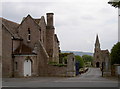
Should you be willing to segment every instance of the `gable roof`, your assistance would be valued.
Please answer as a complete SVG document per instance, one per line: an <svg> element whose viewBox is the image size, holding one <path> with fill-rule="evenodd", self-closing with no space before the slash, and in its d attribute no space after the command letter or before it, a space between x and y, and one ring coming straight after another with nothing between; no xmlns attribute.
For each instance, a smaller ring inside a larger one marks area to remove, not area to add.
<svg viewBox="0 0 120 89"><path fill-rule="evenodd" d="M101 50L101 52L105 54L109 54L109 51L107 50Z"/></svg>
<svg viewBox="0 0 120 89"><path fill-rule="evenodd" d="M1 23L2 21L2 27L3 25L6 29L11 35L12 36L15 38L20 39L19 35L17 33L17 27L20 25L17 23L13 22L9 20L3 19L5 18L0 18Z"/></svg>
<svg viewBox="0 0 120 89"><path fill-rule="evenodd" d="M19 47L12 53L16 55L16 54L20 55L21 54L33 54L32 51L32 49L24 44L22 42L20 46L19 44Z"/></svg>
<svg viewBox="0 0 120 89"><path fill-rule="evenodd" d="M39 24L41 19L35 19L33 18L36 23Z"/></svg>
<svg viewBox="0 0 120 89"><path fill-rule="evenodd" d="M24 17L22 21L18 27L18 29L27 18L28 18L32 19L35 24L40 28L42 28L36 23L39 22L38 19L33 19L28 13L27 17ZM39 18L39 20L40 20L40 19Z"/></svg>
<svg viewBox="0 0 120 89"><path fill-rule="evenodd" d="M41 19L38 25L41 26L42 21L46 26L46 22L44 16L41 16Z"/></svg>
<svg viewBox="0 0 120 89"><path fill-rule="evenodd" d="M3 22L1 23L5 25L4 26L8 28L10 32L12 32L14 34L18 33L17 32L17 28L19 25L19 24L6 19L2 18L0 18L0 20Z"/></svg>
<svg viewBox="0 0 120 89"><path fill-rule="evenodd" d="M58 44L59 42L57 35L58 34L54 34L55 39Z"/></svg>

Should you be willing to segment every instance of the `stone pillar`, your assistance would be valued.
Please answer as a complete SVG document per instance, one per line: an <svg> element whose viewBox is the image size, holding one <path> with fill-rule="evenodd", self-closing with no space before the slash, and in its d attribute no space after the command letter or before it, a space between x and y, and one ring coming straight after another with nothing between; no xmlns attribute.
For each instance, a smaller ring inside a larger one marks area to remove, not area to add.
<svg viewBox="0 0 120 89"><path fill-rule="evenodd" d="M75 55L73 54L71 54L67 56L67 61L68 59L67 66L67 75L65 76L72 77L76 75L75 64Z"/></svg>

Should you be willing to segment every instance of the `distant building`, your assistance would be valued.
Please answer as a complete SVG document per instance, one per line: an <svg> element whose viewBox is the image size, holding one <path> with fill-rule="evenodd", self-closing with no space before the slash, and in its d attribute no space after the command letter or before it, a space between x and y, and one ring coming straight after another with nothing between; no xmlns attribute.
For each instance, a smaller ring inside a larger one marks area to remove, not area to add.
<svg viewBox="0 0 120 89"><path fill-rule="evenodd" d="M99 39L97 34L96 39L94 51L94 57L93 66L99 68L103 68L104 70L105 71L110 70L110 60L109 51L107 50L101 50L100 45Z"/></svg>
<svg viewBox="0 0 120 89"><path fill-rule="evenodd" d="M59 54L60 50L59 45L59 41L56 34L54 33L55 29L53 23L53 13L47 13L47 24L43 15L42 17L37 19L33 18L29 15L28 16L23 18L22 22L20 24L1 18L0 19L2 22L2 62L2 73L3 77L15 77L32 76L38 76L48 74L49 71L47 70L48 66L47 67L48 62L55 62L59 63ZM51 68L50 66L49 68Z"/></svg>

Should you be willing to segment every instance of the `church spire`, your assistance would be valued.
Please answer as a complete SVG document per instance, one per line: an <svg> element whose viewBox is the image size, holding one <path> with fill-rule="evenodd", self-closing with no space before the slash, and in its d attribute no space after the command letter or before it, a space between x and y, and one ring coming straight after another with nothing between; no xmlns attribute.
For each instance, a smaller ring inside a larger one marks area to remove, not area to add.
<svg viewBox="0 0 120 89"><path fill-rule="evenodd" d="M100 44L99 41L98 35L97 33L96 39L96 43L94 44Z"/></svg>
<svg viewBox="0 0 120 89"><path fill-rule="evenodd" d="M100 50L100 45L98 35L97 33L95 45L95 50L94 48L95 53L100 51L101 49Z"/></svg>

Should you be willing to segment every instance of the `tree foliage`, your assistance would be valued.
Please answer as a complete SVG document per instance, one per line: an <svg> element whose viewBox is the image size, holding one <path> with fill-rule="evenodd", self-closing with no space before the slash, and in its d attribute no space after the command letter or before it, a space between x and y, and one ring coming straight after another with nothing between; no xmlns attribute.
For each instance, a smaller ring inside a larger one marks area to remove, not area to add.
<svg viewBox="0 0 120 89"><path fill-rule="evenodd" d="M60 53L59 56L59 62L62 63L64 61L66 65L67 61L67 56L73 53Z"/></svg>
<svg viewBox="0 0 120 89"><path fill-rule="evenodd" d="M114 1L109 1L108 4L110 4L114 7L116 8L120 8L120 1L116 0L118 1L112 0Z"/></svg>
<svg viewBox="0 0 120 89"><path fill-rule="evenodd" d="M111 50L111 55L110 53L111 57L111 62L112 66L114 64L120 64L120 42L116 43L118 44L115 44Z"/></svg>
<svg viewBox="0 0 120 89"><path fill-rule="evenodd" d="M80 68L83 68L85 65L83 60L81 56L76 55L75 58L76 62L77 62L81 63L79 65Z"/></svg>
<svg viewBox="0 0 120 89"><path fill-rule="evenodd" d="M93 61L93 57L89 55L83 55L82 57L85 63L86 62L92 62Z"/></svg>

